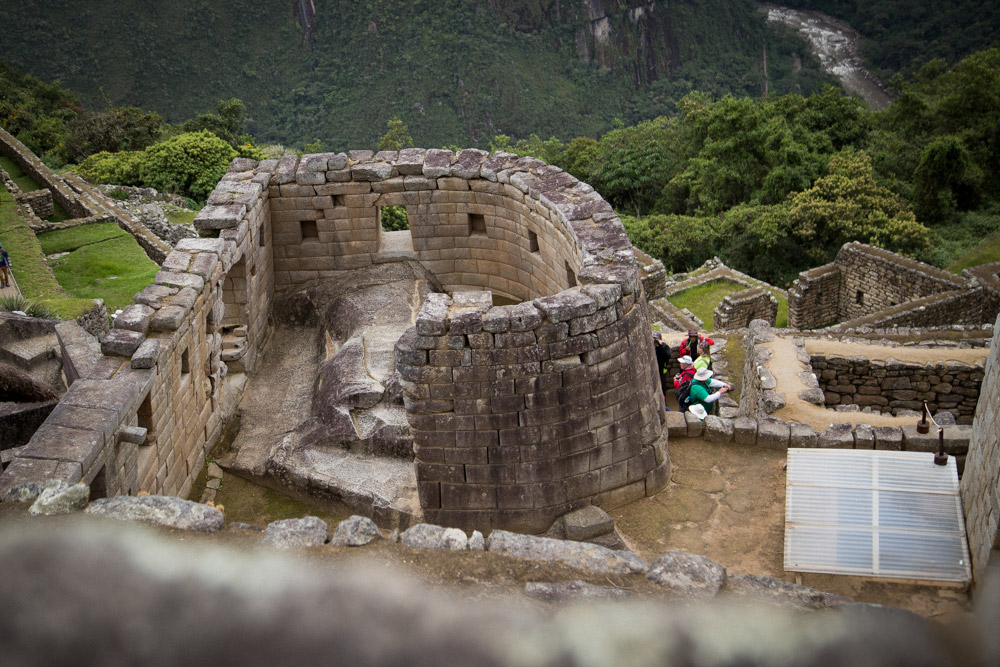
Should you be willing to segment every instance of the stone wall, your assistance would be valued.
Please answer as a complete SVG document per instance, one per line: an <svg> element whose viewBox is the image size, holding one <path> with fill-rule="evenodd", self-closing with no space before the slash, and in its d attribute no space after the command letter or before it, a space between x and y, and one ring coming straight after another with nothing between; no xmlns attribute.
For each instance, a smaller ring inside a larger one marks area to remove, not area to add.
<svg viewBox="0 0 1000 667"><path fill-rule="evenodd" d="M21 200L29 206L39 218L46 218L51 217L54 213L54 208L52 196L50 191L46 189L41 189L21 195Z"/></svg>
<svg viewBox="0 0 1000 667"><path fill-rule="evenodd" d="M834 264L829 264L800 273L798 279L794 281L789 291L789 326L798 329L811 329L830 325L841 319L839 307L841 272L840 267Z"/></svg>
<svg viewBox="0 0 1000 667"><path fill-rule="evenodd" d="M29 176L42 187L50 190L52 198L72 217L84 217L91 214L81 203L70 188L35 155L22 143L12 135L0 128L0 152L14 162Z"/></svg>
<svg viewBox="0 0 1000 667"><path fill-rule="evenodd" d="M983 378L983 367L978 364L971 366L962 362L950 361L924 365L903 362L892 359L885 361L833 355L812 354L811 363L828 407L839 405L856 405L870 408L873 413L898 415L903 410L920 411L925 400L931 413L950 412L959 424L972 424Z"/></svg>
<svg viewBox="0 0 1000 667"><path fill-rule="evenodd" d="M90 483L94 495L136 494L140 491L185 496L203 467L205 454L217 440L224 418L235 410L238 391L225 383L229 370L221 358L225 316L246 311L245 361L250 370L264 338L272 291L270 245L259 235L270 228L266 189L255 183L257 198L243 209L235 224L216 232L219 238L185 239L166 258L155 279L115 320L115 328L102 338L98 352L93 339L74 323L63 323L57 329L71 386L54 410L0 477L0 494L19 482L55 478ZM211 197L234 199L257 174L243 169L249 164L236 160ZM223 298L229 273L237 263L251 268L243 295L229 311Z"/></svg>
<svg viewBox="0 0 1000 667"><path fill-rule="evenodd" d="M770 291L764 288L757 287L725 296L715 309L713 315L714 330L734 329L747 327L752 320L759 319L766 321L771 327L775 324L779 305L777 300Z"/></svg>
<svg viewBox="0 0 1000 667"><path fill-rule="evenodd" d="M945 292L965 288L965 283L959 277L932 266L912 260L879 248L858 243L847 243L839 252L835 261L841 267L841 276L839 300L842 319L851 319L866 316L909 301Z"/></svg>
<svg viewBox="0 0 1000 667"><path fill-rule="evenodd" d="M542 530L567 510L591 503L612 507L662 489L669 475L663 416L640 272L629 240L610 206L589 186L537 160L510 154L414 150L397 152L310 155L260 162L237 158L193 223L203 238L182 240L166 257L156 278L117 319L95 360L85 341L65 345L78 378L50 420L0 479L0 490L26 478L99 479L99 493L133 493L139 490L185 495L236 400L225 381L227 373L252 370L267 330L273 290L343 273L375 262L417 260L454 296L431 294L396 352L415 449L416 473L424 513L450 525ZM379 206L405 205L411 226L405 242L381 230ZM491 307L496 296L524 304Z"/></svg>
<svg viewBox="0 0 1000 667"><path fill-rule="evenodd" d="M994 324L994 333L972 429L972 438L969 449L966 470L962 480L961 491L974 578L978 586L984 577L987 567L1000 562L1000 454L1000 356L1000 316Z"/></svg>
<svg viewBox="0 0 1000 667"><path fill-rule="evenodd" d="M514 306L489 307L489 293L456 293L453 300L444 295L430 295L413 329L397 343L397 367L404 381L404 397L413 435L421 503L427 520L473 528L512 527L534 533L547 528L557 516L589 503L611 508L651 494L663 487L670 469L665 440L660 438L663 408L649 342L649 324L641 304L641 293L623 294L619 284L596 284Z"/></svg>
<svg viewBox="0 0 1000 667"><path fill-rule="evenodd" d="M789 326L800 329L812 329L834 325L840 330L864 327L929 327L953 324L981 324L992 321L1000 307L1000 281L996 277L996 270L964 273L961 277L879 248L857 243L848 243L843 246L833 263L801 273L789 291Z"/></svg>

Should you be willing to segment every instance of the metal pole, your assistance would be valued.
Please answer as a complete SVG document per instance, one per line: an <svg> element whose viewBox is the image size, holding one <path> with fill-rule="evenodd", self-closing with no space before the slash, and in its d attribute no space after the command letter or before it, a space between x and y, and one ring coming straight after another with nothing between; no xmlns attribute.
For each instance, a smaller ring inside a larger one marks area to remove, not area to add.
<svg viewBox="0 0 1000 667"><path fill-rule="evenodd" d="M919 434L925 434L929 433L929 427L928 416L929 412L927 403L925 400L923 403L921 419L917 422L916 429Z"/></svg>

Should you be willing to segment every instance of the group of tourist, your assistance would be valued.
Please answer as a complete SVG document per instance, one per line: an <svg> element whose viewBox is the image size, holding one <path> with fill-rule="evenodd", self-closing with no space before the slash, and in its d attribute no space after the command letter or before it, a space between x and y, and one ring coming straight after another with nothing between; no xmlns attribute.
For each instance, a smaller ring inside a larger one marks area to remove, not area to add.
<svg viewBox="0 0 1000 667"><path fill-rule="evenodd" d="M672 384L679 408L682 412L689 411L703 420L714 407L719 398L732 389L731 385L713 378L711 347L715 343L713 339L699 335L698 331L692 329L687 332L687 336L680 344L678 349L680 372L673 376ZM662 393L666 404L669 378L667 366L671 358L671 348L663 339L662 335L659 331L652 333ZM671 410L668 404L666 410Z"/></svg>

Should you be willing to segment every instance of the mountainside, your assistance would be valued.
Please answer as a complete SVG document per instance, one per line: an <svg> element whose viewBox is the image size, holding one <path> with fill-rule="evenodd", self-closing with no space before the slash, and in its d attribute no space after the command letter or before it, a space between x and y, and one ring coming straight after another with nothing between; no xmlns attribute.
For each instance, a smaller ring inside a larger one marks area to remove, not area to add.
<svg viewBox="0 0 1000 667"><path fill-rule="evenodd" d="M83 6L70 0L26 0L6 9L0 43L6 61L44 80L58 79L91 107L133 105L157 111L172 122L212 109L218 99L238 97L246 101L250 130L259 140L302 144L319 138L327 149L372 146L393 116L405 120L417 145L485 145L493 135L594 136L608 129L615 118L632 121L674 111L674 103L690 90L757 95L764 89L764 51L770 91L811 93L824 81L806 45L794 33L780 34L767 27L757 4L748 0L661 1L615 0L422 0L407 1L289 0L280 2L96 0Z"/></svg>

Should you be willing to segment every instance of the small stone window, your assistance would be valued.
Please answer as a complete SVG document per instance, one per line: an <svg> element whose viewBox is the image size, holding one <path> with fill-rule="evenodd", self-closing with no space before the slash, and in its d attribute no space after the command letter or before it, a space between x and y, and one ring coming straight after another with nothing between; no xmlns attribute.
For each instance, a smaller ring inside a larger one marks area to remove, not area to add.
<svg viewBox="0 0 1000 667"><path fill-rule="evenodd" d="M407 210L405 205L398 205L394 206L383 206L378 208L378 214L381 227L386 232L404 231L410 229Z"/></svg>
<svg viewBox="0 0 1000 667"><path fill-rule="evenodd" d="M345 199L343 194L336 195L332 195L332 202L335 207L341 207L345 206Z"/></svg>
<svg viewBox="0 0 1000 667"><path fill-rule="evenodd" d="M318 241L318 228L316 220L306 220L300 222L300 226L302 242Z"/></svg>
<svg viewBox="0 0 1000 667"><path fill-rule="evenodd" d="M567 278L568 287L575 287L577 284L576 275L568 263L569 262L565 262L565 267Z"/></svg>
<svg viewBox="0 0 1000 667"><path fill-rule="evenodd" d="M483 214L469 214L469 235L487 235L485 219Z"/></svg>
<svg viewBox="0 0 1000 667"><path fill-rule="evenodd" d="M856 290L856 295L855 299L857 305L863 305L863 299L864 295L862 291L858 290L857 292Z"/></svg>
<svg viewBox="0 0 1000 667"><path fill-rule="evenodd" d="M261 226L259 233L259 246L262 247L266 246L267 231L266 227Z"/></svg>
<svg viewBox="0 0 1000 667"><path fill-rule="evenodd" d="M187 349L182 352L181 359L181 370L182 374L186 374L190 373L189 349L188 351Z"/></svg>
<svg viewBox="0 0 1000 667"><path fill-rule="evenodd" d="M538 253L540 252L539 248L538 237L534 231L528 230L529 248L531 253Z"/></svg>

